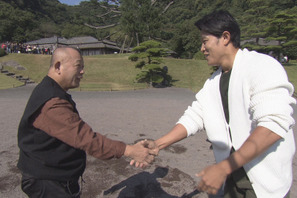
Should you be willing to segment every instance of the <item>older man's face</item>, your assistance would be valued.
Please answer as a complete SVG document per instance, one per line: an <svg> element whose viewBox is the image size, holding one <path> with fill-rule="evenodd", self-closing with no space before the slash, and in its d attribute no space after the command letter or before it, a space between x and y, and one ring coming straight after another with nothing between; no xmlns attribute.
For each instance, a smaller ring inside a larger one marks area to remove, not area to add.
<svg viewBox="0 0 297 198"><path fill-rule="evenodd" d="M82 56L76 51L74 49L72 52L71 50L70 56L67 60L63 62L61 66L62 84L62 88L67 91L69 89L79 87L80 81L83 77L84 71L84 64Z"/></svg>

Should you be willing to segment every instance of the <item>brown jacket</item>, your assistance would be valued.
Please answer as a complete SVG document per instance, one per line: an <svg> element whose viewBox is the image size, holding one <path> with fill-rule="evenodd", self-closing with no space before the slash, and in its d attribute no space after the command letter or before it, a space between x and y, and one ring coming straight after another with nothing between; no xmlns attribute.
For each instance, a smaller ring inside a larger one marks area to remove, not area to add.
<svg viewBox="0 0 297 198"><path fill-rule="evenodd" d="M74 112L71 104L66 100L58 98L53 98L46 103L41 109L39 114L38 114L33 122L33 126L44 131L49 135L56 138L73 147L83 150L90 155L97 158L102 159L109 159L114 157L119 158L124 154L126 146L123 142L112 140L104 136L99 133L94 132L90 126L82 120L78 114Z"/></svg>

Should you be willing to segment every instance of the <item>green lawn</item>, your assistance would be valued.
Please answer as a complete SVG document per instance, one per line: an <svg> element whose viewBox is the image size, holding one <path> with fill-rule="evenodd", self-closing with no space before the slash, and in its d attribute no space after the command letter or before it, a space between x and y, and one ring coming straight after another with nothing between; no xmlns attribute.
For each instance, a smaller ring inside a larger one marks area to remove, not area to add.
<svg viewBox="0 0 297 198"><path fill-rule="evenodd" d="M85 75L81 82L81 87L75 90L129 90L147 88L147 85L143 83L135 83L134 79L136 75L140 70L135 68L135 63L128 60L129 54L117 54L115 55L108 55L88 56L84 57L85 67ZM211 71L211 67L208 67L205 61L179 59L165 58L162 66L168 66L169 74L173 79L173 86L180 87L189 88L194 91L198 91L202 87L203 83L210 75ZM23 75L24 77L28 77L37 83L41 81L46 74L50 63L50 56L46 55L13 54L10 54L4 57L0 57L0 63L4 63L13 60L26 68L26 70L18 70L13 67L4 66L4 69L19 75Z"/></svg>
<svg viewBox="0 0 297 198"><path fill-rule="evenodd" d="M21 86L25 83L23 83L19 81L14 78L9 77L4 74L0 73L0 89L5 89L12 88L20 86Z"/></svg>
<svg viewBox="0 0 297 198"><path fill-rule="evenodd" d="M288 76L288 77L290 81L294 86L295 90L295 94L297 91L296 92L297 88L297 62L295 61L291 61L288 63L284 64L284 67L287 72Z"/></svg>
<svg viewBox="0 0 297 198"><path fill-rule="evenodd" d="M81 82L81 86L75 90L88 90L92 91L105 90L129 90L147 88L146 84L135 83L134 79L136 75L140 70L134 67L135 63L128 60L129 54L114 54L112 55L108 55L88 56L84 57L85 65L85 75ZM210 75L212 71L212 67L208 66L205 60L179 59L169 58L165 58L161 67L166 65L168 68L168 74L172 76L173 81L172 84L176 87L188 88L195 92L201 89L205 81ZM18 70L13 67L4 66L4 69L29 78L38 83L47 73L50 61L50 56L46 55L13 54L12 54L0 58L0 63L4 63L12 60L27 68L24 70ZM290 63L284 64L284 67L287 71L289 79L296 88L297 86L297 65L296 61L291 61ZM0 89L3 89L20 86L23 84L15 79L0 73Z"/></svg>

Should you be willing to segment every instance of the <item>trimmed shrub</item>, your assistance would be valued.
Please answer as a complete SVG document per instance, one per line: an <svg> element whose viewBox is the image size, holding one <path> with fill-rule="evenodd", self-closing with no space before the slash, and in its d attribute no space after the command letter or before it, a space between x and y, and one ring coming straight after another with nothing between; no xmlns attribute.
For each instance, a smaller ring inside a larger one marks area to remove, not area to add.
<svg viewBox="0 0 297 198"><path fill-rule="evenodd" d="M6 51L4 49L0 48L0 57L5 56L6 55Z"/></svg>

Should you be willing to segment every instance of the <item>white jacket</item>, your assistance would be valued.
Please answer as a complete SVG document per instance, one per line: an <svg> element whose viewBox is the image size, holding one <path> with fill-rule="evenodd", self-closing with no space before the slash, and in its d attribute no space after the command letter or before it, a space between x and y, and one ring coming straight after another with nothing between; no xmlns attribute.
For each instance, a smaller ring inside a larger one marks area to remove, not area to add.
<svg viewBox="0 0 297 198"><path fill-rule="evenodd" d="M269 56L245 49L237 52L230 77L228 97L230 118L229 125L226 123L220 95L219 84L221 73L221 68L210 77L206 82L204 86L196 95L196 100L185 112L178 122L186 128L189 136L201 130L205 130L209 139L213 145L213 149L216 161L219 162L225 159L229 156L231 146L233 146L237 151L257 126L264 126L282 137L282 139L269 148L266 152L244 166L244 168L251 182L257 196L261 198L279 198L284 197L289 190L292 183L292 162L295 151L295 145L292 127L295 123L292 117L293 111L292 105L296 105L296 100L291 97L294 90L293 86L289 83L285 70L276 60ZM229 136L229 126L231 130L232 143Z"/></svg>

